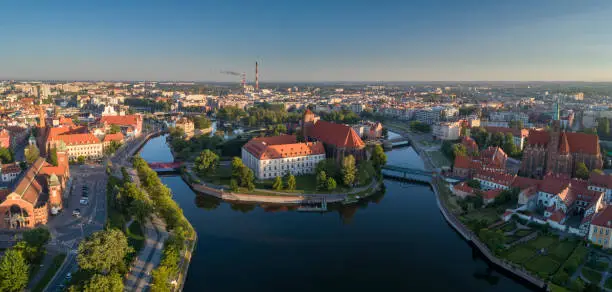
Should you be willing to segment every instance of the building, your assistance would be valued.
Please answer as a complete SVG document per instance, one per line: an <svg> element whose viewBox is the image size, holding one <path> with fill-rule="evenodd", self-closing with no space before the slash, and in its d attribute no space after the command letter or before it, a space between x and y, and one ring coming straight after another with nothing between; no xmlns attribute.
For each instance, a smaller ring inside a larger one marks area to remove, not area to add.
<svg viewBox="0 0 612 292"><path fill-rule="evenodd" d="M3 183L7 183L11 182L17 178L21 172L22 170L18 163L14 163L4 164L0 165L0 168L1 180Z"/></svg>
<svg viewBox="0 0 612 292"><path fill-rule="evenodd" d="M295 135L282 135L278 136L257 138L252 139L242 147L242 160L244 164L252 170L257 179L270 179L279 176L283 176L288 173L295 175L309 174L314 173L318 162L325 159L325 150L321 142L314 142L298 143Z"/></svg>
<svg viewBox="0 0 612 292"><path fill-rule="evenodd" d="M143 120L141 115L135 114L136 115L102 116L99 123L103 124L107 132L109 131L112 125L116 125L120 127L123 134L129 137L137 137L141 135L142 131L142 126Z"/></svg>
<svg viewBox="0 0 612 292"><path fill-rule="evenodd" d="M554 121L552 130L550 132L534 130L530 130L528 142L524 150L521 166L521 171L524 176L532 176L541 177L548 172L574 175L576 167L578 162L584 162L589 170L600 169L604 166L600 149L598 136L584 133L579 133L561 132L559 121Z"/></svg>
<svg viewBox="0 0 612 292"><path fill-rule="evenodd" d="M326 156L340 161L345 155L353 155L357 161L366 158L365 144L353 128L347 125L338 124L320 120L310 110L306 110L302 124L303 130L303 134L307 141L312 142L318 141L324 143Z"/></svg>
<svg viewBox="0 0 612 292"><path fill-rule="evenodd" d="M59 144L65 145L69 160L76 160L81 156L87 159L99 159L103 157L103 143L94 135L90 133L84 133L80 134L69 134L57 135L50 138L49 143L48 150L54 147L59 147Z"/></svg>
<svg viewBox="0 0 612 292"><path fill-rule="evenodd" d="M5 129L1 129L3 130L0 130L0 147L9 149L11 146L11 139L9 131Z"/></svg>
<svg viewBox="0 0 612 292"><path fill-rule="evenodd" d="M186 137L184 138L189 139L194 136L195 131L194 122L189 119L184 117L177 120L175 124L176 128L182 129L184 132Z"/></svg>
<svg viewBox="0 0 612 292"><path fill-rule="evenodd" d="M588 189L590 190L602 192L604 193L606 203L611 204L612 202L612 174L607 174L592 172L590 175L588 182Z"/></svg>
<svg viewBox="0 0 612 292"><path fill-rule="evenodd" d="M378 139L382 137L382 133L383 127L381 123L379 122L365 122L365 123L353 126L352 127L355 132L361 137L365 138L369 140L374 140Z"/></svg>
<svg viewBox="0 0 612 292"><path fill-rule="evenodd" d="M593 243L601 246L604 248L612 248L612 206L606 206L602 211L595 215L591 222L587 238Z"/></svg>
<svg viewBox="0 0 612 292"><path fill-rule="evenodd" d="M478 153L466 147L468 150L468 156L457 156L454 161L453 168L453 176L461 178L472 178L476 172L482 170L497 172L497 173L506 171L506 164L508 157L506 153L500 147L489 147ZM472 140L464 139L464 142Z"/></svg>
<svg viewBox="0 0 612 292"><path fill-rule="evenodd" d="M432 129L432 133L435 138L442 140L456 140L460 138L461 127L459 122L442 122L434 125Z"/></svg>
<svg viewBox="0 0 612 292"><path fill-rule="evenodd" d="M53 166L48 163L42 158L38 158L20 179L11 191L0 196L0 213L2 217L0 221L0 229L14 229L33 228L47 223L50 211L62 209L62 193L66 188L66 184L70 176L67 156L62 147L58 151L58 166Z"/></svg>
<svg viewBox="0 0 612 292"><path fill-rule="evenodd" d="M122 133L118 132L119 133L111 134L106 134L103 139L102 144L103 142L103 148L104 150L108 148L111 144L113 142L115 142L121 144L124 142L124 137Z"/></svg>

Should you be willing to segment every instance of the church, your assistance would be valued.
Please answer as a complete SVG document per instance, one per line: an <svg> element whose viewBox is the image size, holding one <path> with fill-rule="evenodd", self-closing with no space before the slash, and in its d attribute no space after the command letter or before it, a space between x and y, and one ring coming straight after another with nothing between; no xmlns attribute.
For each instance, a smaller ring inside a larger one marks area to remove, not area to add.
<svg viewBox="0 0 612 292"><path fill-rule="evenodd" d="M323 143L328 158L333 158L340 161L344 156L353 155L356 160L367 159L366 155L365 144L353 128L347 125L333 123L321 120L311 111L307 109L304 114L302 125L303 137L309 142L314 142L318 141Z"/></svg>
<svg viewBox="0 0 612 292"><path fill-rule="evenodd" d="M559 118L558 104L556 102L552 126L550 132L542 130L530 130L527 145L524 150L521 166L521 174L524 176L531 176L540 178L549 173L559 174L563 174L573 177L578 163L584 162L589 170L600 169L603 167L603 160L599 145L599 136L591 134L566 132L561 130Z"/></svg>

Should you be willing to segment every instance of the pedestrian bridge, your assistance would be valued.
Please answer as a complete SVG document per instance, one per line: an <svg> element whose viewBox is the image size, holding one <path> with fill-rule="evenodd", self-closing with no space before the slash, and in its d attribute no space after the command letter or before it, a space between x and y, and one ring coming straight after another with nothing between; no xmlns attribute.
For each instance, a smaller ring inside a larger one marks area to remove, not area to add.
<svg viewBox="0 0 612 292"><path fill-rule="evenodd" d="M168 163L160 162L151 162L153 163L148 163L149 167L153 170L157 172L174 171L178 170L182 166L182 162L166 162Z"/></svg>
<svg viewBox="0 0 612 292"><path fill-rule="evenodd" d="M432 182L432 177L436 175L435 172L419 169L408 167L399 166L393 165L386 165L382 167L382 174L387 177L397 179L407 180L428 183L428 184Z"/></svg>

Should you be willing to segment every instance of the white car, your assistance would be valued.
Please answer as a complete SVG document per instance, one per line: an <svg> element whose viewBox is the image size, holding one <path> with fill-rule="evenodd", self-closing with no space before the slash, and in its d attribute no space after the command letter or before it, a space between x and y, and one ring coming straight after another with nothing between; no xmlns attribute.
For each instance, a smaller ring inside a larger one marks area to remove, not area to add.
<svg viewBox="0 0 612 292"><path fill-rule="evenodd" d="M76 217L80 217L81 214L79 209L75 209L74 211L73 209L72 215Z"/></svg>

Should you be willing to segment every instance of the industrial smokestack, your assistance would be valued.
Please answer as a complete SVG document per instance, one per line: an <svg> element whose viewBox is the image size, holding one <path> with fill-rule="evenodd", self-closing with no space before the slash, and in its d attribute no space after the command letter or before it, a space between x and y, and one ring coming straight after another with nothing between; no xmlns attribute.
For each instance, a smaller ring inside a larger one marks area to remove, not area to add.
<svg viewBox="0 0 612 292"><path fill-rule="evenodd" d="M259 90L259 86L258 73L258 62L256 62L255 75L255 90Z"/></svg>

